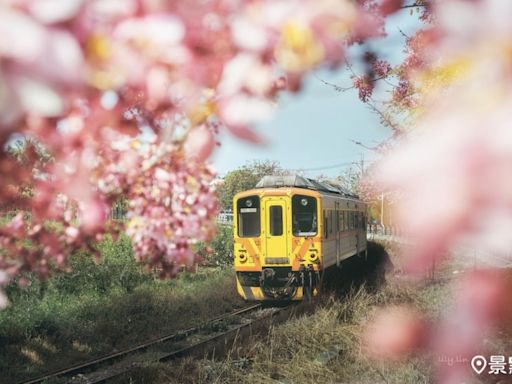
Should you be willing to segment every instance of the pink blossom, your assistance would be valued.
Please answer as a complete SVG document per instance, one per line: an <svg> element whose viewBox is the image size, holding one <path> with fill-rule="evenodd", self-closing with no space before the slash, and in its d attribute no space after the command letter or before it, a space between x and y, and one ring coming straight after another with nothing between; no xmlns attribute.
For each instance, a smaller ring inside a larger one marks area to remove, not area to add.
<svg viewBox="0 0 512 384"><path fill-rule="evenodd" d="M234 43L240 48L247 51L263 52L268 46L269 39L267 35L267 30L264 25L259 25L255 22L247 17L240 17L232 21L231 28Z"/></svg>
<svg viewBox="0 0 512 384"><path fill-rule="evenodd" d="M375 73L378 77L384 77L389 74L391 70L391 66L387 61L381 60L375 60L372 65L372 68Z"/></svg>
<svg viewBox="0 0 512 384"><path fill-rule="evenodd" d="M0 310L5 309L9 304L9 302L5 294L1 291L0 292Z"/></svg>
<svg viewBox="0 0 512 384"><path fill-rule="evenodd" d="M371 356L378 358L402 358L409 354L419 347L423 344L425 330L426 328L420 316L416 312L409 308L405 307L389 307L379 309L373 318L367 326L364 336L365 343Z"/></svg>
<svg viewBox="0 0 512 384"><path fill-rule="evenodd" d="M404 2L404 0L382 0L380 6L380 12L381 12L383 16L387 16L395 12L400 9Z"/></svg>
<svg viewBox="0 0 512 384"><path fill-rule="evenodd" d="M246 126L256 124L267 120L272 116L274 107L272 105L268 100L261 98L244 95L237 95L222 101L220 108L220 116L225 124L229 127L232 126Z"/></svg>
<svg viewBox="0 0 512 384"><path fill-rule="evenodd" d="M188 158L195 159L195 161L202 162L206 161L213 151L215 144L214 136L212 132L208 127L202 125L198 127L193 129L188 136L184 146L185 153Z"/></svg>
<svg viewBox="0 0 512 384"><path fill-rule="evenodd" d="M484 338L493 336L492 330L495 326L506 324L510 319L510 300L507 293L510 288L504 272L497 270L480 270L466 274L456 287L454 307L446 313L432 338L430 347L438 356L459 356L469 362L474 355L487 353L487 347L484 343ZM452 366L439 365L437 375L437 382L442 383L460 382L470 380L472 373L469 363L465 364L456 364Z"/></svg>
<svg viewBox="0 0 512 384"><path fill-rule="evenodd" d="M414 87L421 112L408 133L387 158L377 172L385 189L399 192L405 197L395 203L395 221L410 232L413 245L407 252L407 266L409 270L423 271L447 257L456 257L458 263L468 263L467 257L471 254L478 263L500 268L508 267L511 261L509 232L512 228L512 183L510 178L512 159L512 137L510 127L510 113L512 98L508 84L511 77L509 57L503 54L509 45L511 33L507 20L512 12L511 3L490 0L473 2L455 1L439 2L435 8L439 23L435 28L410 40L408 44L412 52L402 69L406 72L399 92L407 98ZM469 359L476 354L485 354L484 338L492 335L492 331L510 321L509 285L504 270L478 270L463 276L454 293L454 302L439 324L434 324L427 347L436 353ZM469 380L470 366L458 364L452 367L438 366L436 381L442 383L457 383Z"/></svg>
<svg viewBox="0 0 512 384"><path fill-rule="evenodd" d="M357 76L353 78L353 84L356 89L358 89L359 98L364 102L368 101L371 97L373 93L374 88L374 84L373 82L368 76L364 75L365 76Z"/></svg>
<svg viewBox="0 0 512 384"><path fill-rule="evenodd" d="M162 53L156 50L169 47L180 43L185 35L185 29L181 21L177 18L169 14L162 14L160 15L150 15L140 18L133 18L125 20L118 24L114 32L114 37L131 43L136 45L140 45L143 50L147 50L154 49L154 52L147 51L148 54L160 55Z"/></svg>
<svg viewBox="0 0 512 384"><path fill-rule="evenodd" d="M25 0L26 5L30 13L39 21L45 24L51 24L65 21L71 19L77 15L85 0Z"/></svg>
<svg viewBox="0 0 512 384"><path fill-rule="evenodd" d="M9 280L8 276L6 272L2 270L0 270L0 286L6 286Z"/></svg>

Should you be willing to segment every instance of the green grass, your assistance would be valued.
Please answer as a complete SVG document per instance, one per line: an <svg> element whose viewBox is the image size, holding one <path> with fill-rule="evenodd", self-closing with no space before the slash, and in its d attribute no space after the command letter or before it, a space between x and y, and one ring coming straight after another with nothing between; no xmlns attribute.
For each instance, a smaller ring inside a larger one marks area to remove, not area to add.
<svg viewBox="0 0 512 384"><path fill-rule="evenodd" d="M235 292L234 273L229 269L200 269L198 273L183 272L174 280L162 281L143 271L134 261L129 241L122 237L117 241L109 239L98 245L103 255L102 263L97 265L89 254L77 254L72 257L73 271L67 274L57 274L48 281L41 282L29 276L30 286L24 290L13 284L7 289L12 305L0 313L0 383L15 383L42 373L128 347L147 339L174 332L228 311L244 304Z"/></svg>

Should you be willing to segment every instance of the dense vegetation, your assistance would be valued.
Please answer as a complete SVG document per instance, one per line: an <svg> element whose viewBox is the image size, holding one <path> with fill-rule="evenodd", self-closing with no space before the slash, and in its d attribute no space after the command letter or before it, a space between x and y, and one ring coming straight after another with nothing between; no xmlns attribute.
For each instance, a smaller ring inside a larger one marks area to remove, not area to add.
<svg viewBox="0 0 512 384"><path fill-rule="evenodd" d="M215 237L211 242L198 244L197 249L197 253L204 258L205 263L209 265L227 266L231 266L233 261L233 228L229 225L217 225L217 233Z"/></svg>
<svg viewBox="0 0 512 384"><path fill-rule="evenodd" d="M125 236L121 236L116 241L109 236L97 245L103 258L97 261L86 252L75 253L71 258L72 270L68 273L55 274L45 282L29 276L26 288L20 288L16 281L7 286L7 292L13 304L0 314L0 383L11 383L37 375L48 370L78 362L131 345L139 341L174 331L225 312L242 304L234 289L231 269L200 268L198 273L183 272L176 280L164 281L157 279L151 271L146 271L134 261L130 240Z"/></svg>

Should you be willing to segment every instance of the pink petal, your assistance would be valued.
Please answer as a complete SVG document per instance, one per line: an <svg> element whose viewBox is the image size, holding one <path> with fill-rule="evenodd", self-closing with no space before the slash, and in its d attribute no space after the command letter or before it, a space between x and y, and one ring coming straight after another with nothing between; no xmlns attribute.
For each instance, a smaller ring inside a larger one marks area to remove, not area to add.
<svg viewBox="0 0 512 384"><path fill-rule="evenodd" d="M256 144L262 144L266 143L266 139L252 129L247 127L241 126L232 126L228 125L227 128L231 133L239 138L250 142Z"/></svg>
<svg viewBox="0 0 512 384"><path fill-rule="evenodd" d="M68 20L76 16L85 0L32 0L28 2L28 8L34 17L43 23L47 24L51 24Z"/></svg>
<svg viewBox="0 0 512 384"><path fill-rule="evenodd" d="M220 104L220 113L223 120L228 126L247 126L259 123L269 119L274 114L274 108L270 101L261 98L253 97L246 95L238 95L229 98Z"/></svg>
<svg viewBox="0 0 512 384"><path fill-rule="evenodd" d="M44 46L44 42L46 38L46 32L44 28L22 13L1 7L0 10L0 57L4 56L27 62L34 60L41 52Z"/></svg>
<svg viewBox="0 0 512 384"><path fill-rule="evenodd" d="M215 141L214 136L210 129L204 126L200 126L193 129L189 134L186 141L185 146L185 153L188 158L194 158L200 162L204 162L211 154L215 146Z"/></svg>
<svg viewBox="0 0 512 384"><path fill-rule="evenodd" d="M421 345L424 339L426 329L425 325L417 313L406 307L391 307L378 310L375 317L369 324L365 332L365 343L368 347L368 351L372 356L380 358L389 358L393 359L402 357Z"/></svg>
<svg viewBox="0 0 512 384"><path fill-rule="evenodd" d="M63 114L65 105L64 101L56 90L49 85L33 78L27 77L17 76L13 82L21 104L25 110L40 116L51 117L56 117Z"/></svg>
<svg viewBox="0 0 512 384"><path fill-rule="evenodd" d="M163 15L151 15L141 18L132 18L121 22L115 30L114 35L119 38L125 40L145 41L151 43L151 45L164 47L178 44L183 38L185 34L185 28L182 22L177 18L171 15L161 14Z"/></svg>
<svg viewBox="0 0 512 384"><path fill-rule="evenodd" d="M237 18L232 22L231 27L232 34L234 43L240 48L244 50L259 52L265 50L268 44L268 38L264 27L253 22L247 18Z"/></svg>
<svg viewBox="0 0 512 384"><path fill-rule="evenodd" d="M5 309L9 304L9 302L5 294L0 289L0 310Z"/></svg>

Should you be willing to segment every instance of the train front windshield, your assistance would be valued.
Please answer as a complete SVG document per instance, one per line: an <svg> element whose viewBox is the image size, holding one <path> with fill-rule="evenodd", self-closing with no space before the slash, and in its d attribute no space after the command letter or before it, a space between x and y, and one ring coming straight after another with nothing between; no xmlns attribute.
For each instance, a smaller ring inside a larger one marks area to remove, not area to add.
<svg viewBox="0 0 512 384"><path fill-rule="evenodd" d="M294 236L315 236L317 233L317 201L315 197L300 195L294 195L292 198L292 211L293 233Z"/></svg>
<svg viewBox="0 0 512 384"><path fill-rule="evenodd" d="M259 237L261 232L260 213L260 202L259 197L255 196L248 196L250 197L240 198L237 203L238 232L238 236L243 237Z"/></svg>

